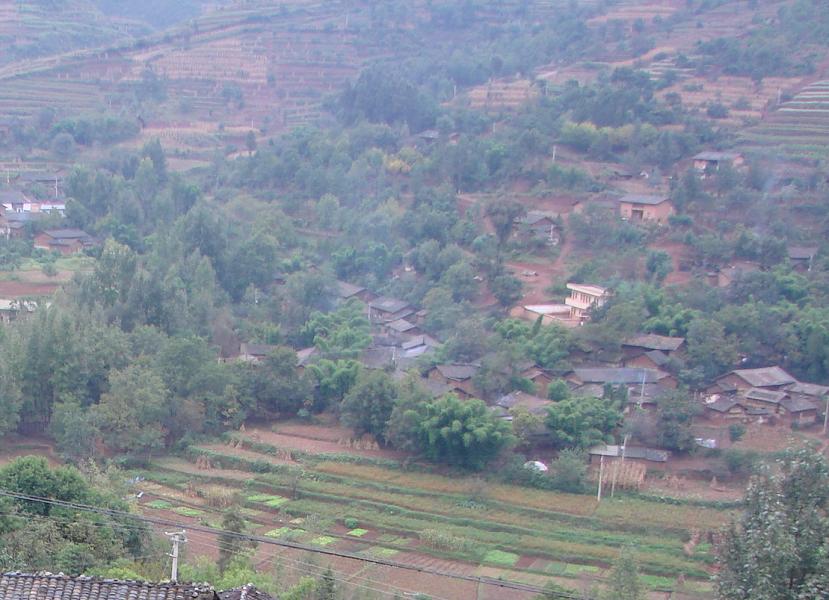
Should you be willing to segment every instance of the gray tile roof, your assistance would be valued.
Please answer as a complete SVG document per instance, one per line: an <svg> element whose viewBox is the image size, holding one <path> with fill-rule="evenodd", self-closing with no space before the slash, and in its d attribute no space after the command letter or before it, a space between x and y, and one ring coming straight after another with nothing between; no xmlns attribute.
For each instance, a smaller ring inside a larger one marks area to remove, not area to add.
<svg viewBox="0 0 829 600"><path fill-rule="evenodd" d="M652 334L641 334L625 340L622 345L631 347L644 348L648 350L672 351L676 351L686 340L681 337L671 337Z"/></svg>
<svg viewBox="0 0 829 600"><path fill-rule="evenodd" d="M670 361L670 357L662 351L658 350L652 350L645 353L645 354L653 363L659 367L666 365Z"/></svg>
<svg viewBox="0 0 829 600"><path fill-rule="evenodd" d="M626 446L624 450L624 455L626 459L642 459L654 462L667 462L670 453L668 451L644 447L630 446ZM622 446L616 445L602 445L590 449L589 454L593 455L613 457L621 457L623 453Z"/></svg>
<svg viewBox="0 0 829 600"><path fill-rule="evenodd" d="M211 587L204 585L173 583L154 583L83 576L67 576L62 574L40 573L5 573L0 578L0 600L215 600L222 598Z"/></svg>
<svg viewBox="0 0 829 600"><path fill-rule="evenodd" d="M397 313L409 307L408 302L399 299L388 297L378 297L370 303L370 307L379 311L390 313Z"/></svg>
<svg viewBox="0 0 829 600"><path fill-rule="evenodd" d="M726 161L732 161L740 157L740 154L732 152L708 151L704 151L697 154L693 157L694 160L713 161L713 162Z"/></svg>
<svg viewBox="0 0 829 600"><path fill-rule="evenodd" d="M734 370L733 373L748 383L753 387L770 387L781 386L791 384L797 381L779 366L772 366L763 368Z"/></svg>
<svg viewBox="0 0 829 600"><path fill-rule="evenodd" d="M470 364L446 364L442 365L437 365L436 368L443 377L450 380L463 381L472 378L480 368L478 365Z"/></svg>
<svg viewBox="0 0 829 600"><path fill-rule="evenodd" d="M670 374L655 369L633 368L578 368L573 370L575 375L582 383L596 383L603 384L607 383L618 384L623 384L652 383L656 383L668 376Z"/></svg>
<svg viewBox="0 0 829 600"><path fill-rule="evenodd" d="M629 194L620 198L618 202L626 203L648 205L657 205L670 200L667 196L644 195L634 194Z"/></svg>
<svg viewBox="0 0 829 600"><path fill-rule="evenodd" d="M757 388L753 388L744 394L746 399L754 400L771 404L780 404L787 396L787 392L778 391L774 391Z"/></svg>
<svg viewBox="0 0 829 600"><path fill-rule="evenodd" d="M338 296L341 298L346 299L350 298L366 290L364 289L366 288L343 281L337 281L336 284Z"/></svg>

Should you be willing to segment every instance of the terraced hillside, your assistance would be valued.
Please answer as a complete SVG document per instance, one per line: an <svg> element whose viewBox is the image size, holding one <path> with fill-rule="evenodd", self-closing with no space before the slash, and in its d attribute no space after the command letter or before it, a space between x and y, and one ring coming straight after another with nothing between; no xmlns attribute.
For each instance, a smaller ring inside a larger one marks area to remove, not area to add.
<svg viewBox="0 0 829 600"><path fill-rule="evenodd" d="M3 47L0 57L0 65L27 58L66 52L70 50L110 43L123 38L146 33L146 27L128 21L107 19L89 0L67 0L48 2L40 0L0 0L0 43Z"/></svg>
<svg viewBox="0 0 829 600"><path fill-rule="evenodd" d="M730 512L691 503L668 504L652 500L628 498L596 502L593 498L486 483L476 478L448 477L402 466L402 456L366 447L344 445L335 431L320 427L284 424L275 430L257 429L229 435L224 443L205 444L192 448L187 460L169 458L156 461L153 468L141 474L149 481L142 507L149 512L161 510L213 524L220 519L215 507L232 500L241 501L251 529L259 534L369 556L378 556L415 567L438 567L448 572L541 584L551 579L575 590L583 579L600 581L621 544L634 543L652 589L672 590L679 572L687 579L683 588L692 598L709 590L707 579L712 559L706 533L723 524ZM274 560L273 548L266 548L259 560ZM215 542L205 541L204 552L215 552ZM395 570L388 569L386 581L395 582ZM420 579L439 584L440 579Z"/></svg>
<svg viewBox="0 0 829 600"><path fill-rule="evenodd" d="M757 126L749 129L743 133L742 138L749 147L769 147L779 149L783 154L796 158L816 158L825 159L829 154L829 80L819 80L804 86L789 99L785 100L770 113L767 119Z"/></svg>

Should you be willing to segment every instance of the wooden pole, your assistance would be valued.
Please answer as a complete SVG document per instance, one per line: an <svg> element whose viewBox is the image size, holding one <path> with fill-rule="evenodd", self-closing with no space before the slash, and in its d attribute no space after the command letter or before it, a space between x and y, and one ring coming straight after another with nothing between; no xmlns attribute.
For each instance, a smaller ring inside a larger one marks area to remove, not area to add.
<svg viewBox="0 0 829 600"><path fill-rule="evenodd" d="M600 458L600 466L599 479L597 497L597 501L601 502L602 492L602 485L604 466L604 454Z"/></svg>

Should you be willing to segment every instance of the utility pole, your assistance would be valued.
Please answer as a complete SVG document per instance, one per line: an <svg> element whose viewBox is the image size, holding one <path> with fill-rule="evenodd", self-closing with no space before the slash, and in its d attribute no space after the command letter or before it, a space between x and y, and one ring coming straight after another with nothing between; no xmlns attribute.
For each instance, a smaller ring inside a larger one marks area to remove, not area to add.
<svg viewBox="0 0 829 600"><path fill-rule="evenodd" d="M826 408L825 412L824 421L823 431L824 437L827 433L827 426L829 426L829 394L827 394L826 399Z"/></svg>
<svg viewBox="0 0 829 600"><path fill-rule="evenodd" d="M602 494L602 486L604 466L604 456L603 453L600 457L600 464L599 479L597 497L597 501L600 502Z"/></svg>
<svg viewBox="0 0 829 600"><path fill-rule="evenodd" d="M172 551L168 556L172 557L171 578L171 582L176 583L178 574L179 546L182 543L186 543L187 541L184 530L174 532L165 532L165 535L171 538L172 544Z"/></svg>
<svg viewBox="0 0 829 600"><path fill-rule="evenodd" d="M617 460L614 463L614 469L611 490L611 498L614 497L619 467L619 461L617 456ZM624 464L626 445L628 441L630 433L624 436L623 443L621 449L621 461L622 467Z"/></svg>

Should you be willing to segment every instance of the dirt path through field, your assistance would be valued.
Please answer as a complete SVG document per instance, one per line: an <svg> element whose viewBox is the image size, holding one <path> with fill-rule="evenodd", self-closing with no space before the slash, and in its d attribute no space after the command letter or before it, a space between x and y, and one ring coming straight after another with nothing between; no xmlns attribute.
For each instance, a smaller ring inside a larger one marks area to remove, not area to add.
<svg viewBox="0 0 829 600"><path fill-rule="evenodd" d="M242 434L253 441L264 443L280 448L318 454L323 453L340 454L344 453L397 460L405 459L407 455L401 452L383 449L365 449L344 444L338 442L273 432L265 428L252 427Z"/></svg>

